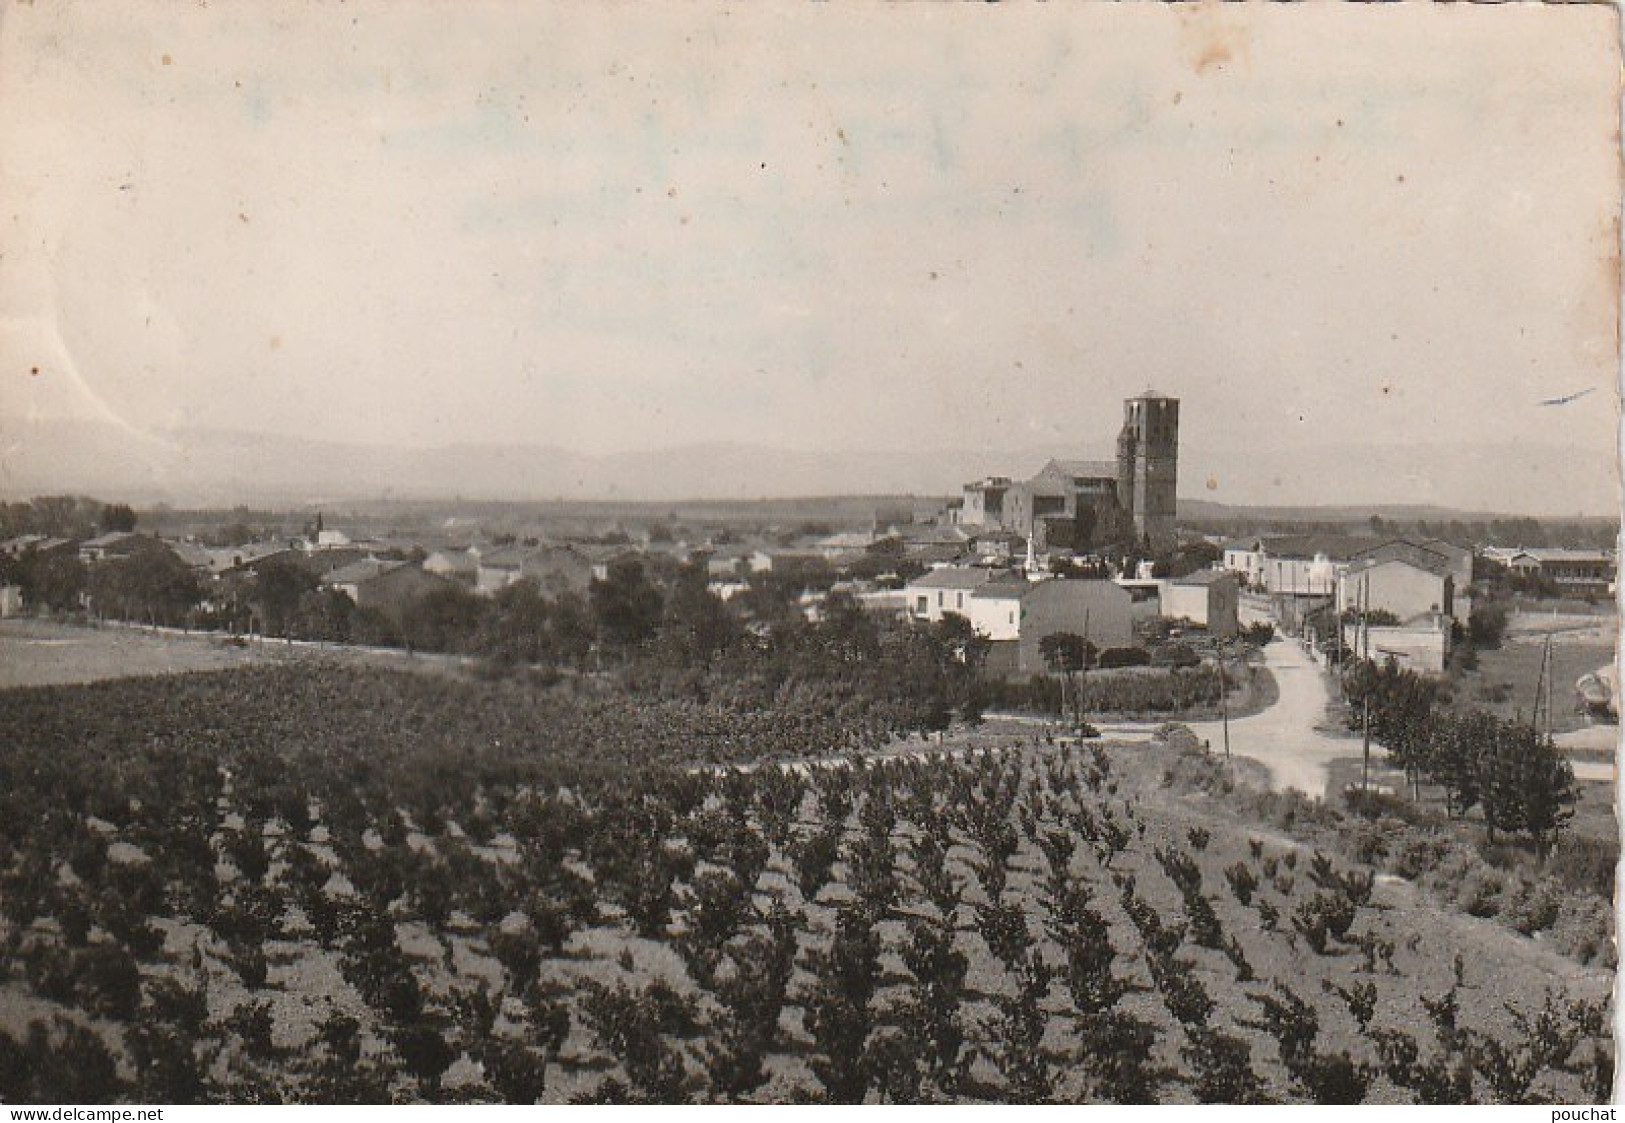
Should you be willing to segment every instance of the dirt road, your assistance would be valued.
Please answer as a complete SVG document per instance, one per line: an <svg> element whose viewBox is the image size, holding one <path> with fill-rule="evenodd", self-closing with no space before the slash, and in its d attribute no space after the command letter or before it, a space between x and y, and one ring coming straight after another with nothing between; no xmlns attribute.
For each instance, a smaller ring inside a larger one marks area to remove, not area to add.
<svg viewBox="0 0 1625 1123"><path fill-rule="evenodd" d="M1360 756L1360 740L1349 735L1333 736L1315 728L1324 721L1328 697L1321 671L1296 640L1279 636L1264 648L1265 664L1274 676L1280 693L1277 702L1263 712L1228 723L1231 753L1264 764L1275 788L1295 789L1313 797L1325 796L1329 777L1328 765L1333 760ZM1224 734L1221 721L1195 722L1188 725L1197 736L1208 741L1214 751L1222 751Z"/></svg>

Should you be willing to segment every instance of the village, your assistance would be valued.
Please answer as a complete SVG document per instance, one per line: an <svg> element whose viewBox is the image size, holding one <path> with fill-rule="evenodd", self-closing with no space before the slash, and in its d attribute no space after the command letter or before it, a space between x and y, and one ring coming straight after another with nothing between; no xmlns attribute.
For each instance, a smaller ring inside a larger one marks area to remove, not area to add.
<svg viewBox="0 0 1625 1123"><path fill-rule="evenodd" d="M0 616L59 613L226 632L434 648L419 620L467 615L521 582L545 594L582 596L626 564L701 576L707 593L750 618L753 588L770 585L815 620L831 595L848 597L868 614L933 623L957 615L988 643L988 670L997 675L1045 672L1044 641L1074 633L1119 664L1145 656L1145 636L1168 633L1220 642L1235 638L1245 622L1268 621L1322 659L1347 651L1429 675L1444 675L1474 636L1475 610L1496 616L1537 601L1551 614L1588 613L1614 596L1617 558L1612 550L1504 542L1459 542L1417 533L1337 526L1321 533L1226 535L1180 529L1175 522L1180 403L1149 392L1126 401L1116 461L1050 461L1027 479L987 476L933 511L876 509L867 526L747 524L667 518L539 521L489 528L472 518L450 517L415 532L357 522L328 526L319 510L296 532L238 522L161 535L136 527L129 508L112 508L120 527L92 534L21 533L0 542ZM1586 667L1585 702L1600 712L1618 713L1612 667Z"/></svg>

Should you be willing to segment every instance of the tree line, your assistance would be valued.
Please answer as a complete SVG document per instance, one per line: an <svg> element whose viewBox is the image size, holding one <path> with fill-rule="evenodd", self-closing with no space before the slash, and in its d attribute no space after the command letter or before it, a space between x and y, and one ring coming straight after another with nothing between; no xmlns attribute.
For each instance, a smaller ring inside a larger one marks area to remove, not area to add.
<svg viewBox="0 0 1625 1123"><path fill-rule="evenodd" d="M1383 663L1363 659L1348 666L1343 678L1350 729L1365 729L1385 748L1390 760L1405 772L1415 798L1424 780L1442 787L1448 815L1460 818L1479 807L1491 843L1497 833L1528 838L1543 860L1572 817L1577 794L1572 768L1552 740L1528 721L1501 719L1480 710L1458 713L1443 709L1440 683L1399 666L1392 658Z"/></svg>
<svg viewBox="0 0 1625 1123"><path fill-rule="evenodd" d="M895 730L945 728L954 717L976 719L986 694L979 675L989 644L958 616L933 625L875 617L842 591L829 592L812 620L802 611L803 582L781 574L754 574L747 590L726 604L709 590L706 567L653 557L618 558L582 591L522 580L487 597L451 581L390 608L357 604L344 592L322 585L316 572L296 557L278 557L208 584L163 544L152 538L130 554L86 567L73 554L50 560L46 572L66 571L49 589L37 582L24 587L41 606L64 611L79 609L82 593L96 618L310 641L398 647L413 651L478 657L492 668L540 667L554 673L614 671L632 689L664 696L722 697L739 706L758 705L794 692L815 709L848 707L877 717Z"/></svg>

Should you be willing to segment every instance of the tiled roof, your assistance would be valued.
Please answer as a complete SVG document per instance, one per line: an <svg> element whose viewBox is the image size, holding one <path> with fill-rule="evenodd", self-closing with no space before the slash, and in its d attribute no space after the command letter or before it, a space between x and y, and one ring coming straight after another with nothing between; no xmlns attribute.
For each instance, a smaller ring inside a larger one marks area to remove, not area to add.
<svg viewBox="0 0 1625 1123"><path fill-rule="evenodd" d="M1366 536L1336 535L1284 535L1268 537L1261 540L1264 552L1270 557L1283 558L1312 558L1321 554L1332 560L1345 560L1380 544L1381 540Z"/></svg>
<svg viewBox="0 0 1625 1123"><path fill-rule="evenodd" d="M138 536L132 532L118 531L111 531L95 537L82 544L86 547L101 548L115 545Z"/></svg>
<svg viewBox="0 0 1625 1123"><path fill-rule="evenodd" d="M974 590L972 596L979 599L1022 599L1037 583L1022 579L1013 579L1005 578L988 583Z"/></svg>
<svg viewBox="0 0 1625 1123"><path fill-rule="evenodd" d="M1388 555L1361 557L1351 562L1347 570L1350 575L1363 573L1383 565L1392 564L1400 564L1441 577L1448 576L1450 568L1448 562L1441 559L1431 563L1425 555L1416 555L1392 554Z"/></svg>
<svg viewBox="0 0 1625 1123"><path fill-rule="evenodd" d="M1613 562L1614 557L1611 552L1600 550L1559 547L1557 548L1529 548L1521 551L1543 563L1552 562L1592 562L1600 564Z"/></svg>
<svg viewBox="0 0 1625 1123"><path fill-rule="evenodd" d="M1353 560L1358 563L1391 559L1404 560L1416 567L1440 574L1449 573L1454 567L1454 559L1447 551L1403 539L1395 539L1376 544L1354 555Z"/></svg>
<svg viewBox="0 0 1625 1123"><path fill-rule="evenodd" d="M331 585L351 585L366 581L407 564L399 561L386 561L368 558L350 564L328 573L323 579L324 583Z"/></svg>
<svg viewBox="0 0 1625 1123"><path fill-rule="evenodd" d="M907 583L909 588L935 589L973 589L986 584L993 579L993 573L988 569L980 567L970 567L952 566L931 570Z"/></svg>
<svg viewBox="0 0 1625 1123"><path fill-rule="evenodd" d="M1065 459L1053 459L1041 470L1040 475L1048 473L1053 469L1055 473L1074 478L1101 479L1115 480L1117 473L1116 462L1103 460Z"/></svg>

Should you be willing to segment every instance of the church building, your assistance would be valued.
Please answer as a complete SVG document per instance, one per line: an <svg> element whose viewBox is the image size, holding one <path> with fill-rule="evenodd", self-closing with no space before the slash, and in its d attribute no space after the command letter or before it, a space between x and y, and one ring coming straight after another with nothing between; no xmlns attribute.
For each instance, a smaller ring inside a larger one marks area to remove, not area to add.
<svg viewBox="0 0 1625 1123"><path fill-rule="evenodd" d="M1176 512L1179 400L1148 392L1124 401L1124 422L1118 436L1116 461L1052 460L1027 481L1015 481L1007 477L989 477L966 485L953 517L959 525L1007 531L1031 540L1038 551L1059 548L1090 551L1131 534L1160 548L1173 543Z"/></svg>

